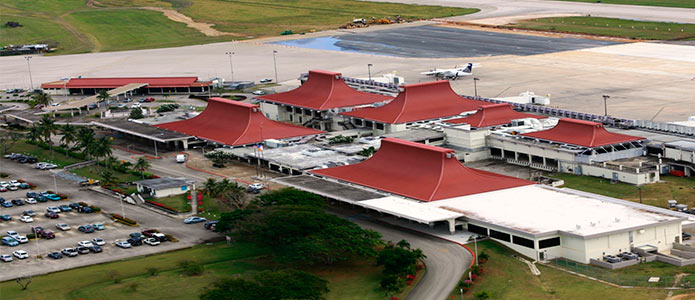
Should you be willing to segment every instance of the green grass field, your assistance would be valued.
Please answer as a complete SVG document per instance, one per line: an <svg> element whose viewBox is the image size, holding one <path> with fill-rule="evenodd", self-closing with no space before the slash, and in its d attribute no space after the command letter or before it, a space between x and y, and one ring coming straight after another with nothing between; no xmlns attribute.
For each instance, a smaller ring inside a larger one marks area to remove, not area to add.
<svg viewBox="0 0 695 300"><path fill-rule="evenodd" d="M464 295L464 299L473 299L474 294L484 291L490 293L490 299L524 300L529 299L559 299L568 300L599 299L624 300L637 299L665 299L668 291L639 288L624 289L614 287L538 264L541 275L537 276L532 275L528 266L512 257L513 252L497 243L489 241L478 242L478 251L488 253L490 260L483 265L485 271L481 277L473 284L473 288ZM452 293L455 299L459 299L459 293ZM625 269L626 272L632 270L632 267Z"/></svg>
<svg viewBox="0 0 695 300"><path fill-rule="evenodd" d="M14 28L0 27L0 45L45 42L57 43L57 54L145 49L209 43L277 35L286 30L291 30L296 33L318 30L335 29L355 18L378 18L400 16L411 20L469 14L479 10L474 9L368 2L352 0L294 0L290 1L278 0L241 1L227 0L96 0L90 8L84 0L39 0L35 1L17 0L8 0L0 3L0 23L18 21L24 27ZM154 7L177 10L197 22L212 23L215 29L233 34L221 36L207 36L195 29L169 19L159 12L139 9L143 7Z"/></svg>
<svg viewBox="0 0 695 300"><path fill-rule="evenodd" d="M668 206L667 200L674 199L691 207L695 207L695 179L691 178L670 176L661 176L661 182L642 186L642 203L665 208ZM639 189L633 185L622 183L611 184L610 180L587 176L580 176L569 174L554 174L550 177L561 179L565 181L564 187L590 192L616 198L639 202Z"/></svg>
<svg viewBox="0 0 695 300"><path fill-rule="evenodd" d="M651 6L673 7L688 8L695 8L695 1L689 0L601 0L600 3L611 4L636 5ZM596 0L559 0L562 1L583 2L592 3L596 3Z"/></svg>
<svg viewBox="0 0 695 300"><path fill-rule="evenodd" d="M219 279L232 277L237 274L242 274L273 268L272 264L262 257L269 252L252 244L234 243L228 248L223 242L210 245L201 245L188 249L132 259L85 267L34 277L27 291L22 291L14 281L0 283L2 299L66 300L81 299L120 299L143 300L159 299L182 300L197 299L202 288ZM325 297L329 300L353 300L380 299L384 298L378 287L381 269L370 263L356 263L348 265L339 265L328 268L305 270L323 277L329 281L330 293ZM184 260L197 260L205 265L205 273L200 276L183 276L180 272L178 263ZM120 273L122 279L121 283L115 283L106 276L112 269ZM158 275L151 277L146 269L155 266L159 271ZM138 286L133 290L134 282Z"/></svg>
<svg viewBox="0 0 695 300"><path fill-rule="evenodd" d="M508 27L531 29L536 30L585 34L620 37L633 39L652 40L674 40L695 39L695 24L664 23L662 22L647 22L609 18L586 17L560 17L556 18L545 18L524 20Z"/></svg>
<svg viewBox="0 0 695 300"><path fill-rule="evenodd" d="M50 149L44 149L35 145L32 145L22 141L19 141L13 145L13 146L8 152L20 153L30 155L35 157L41 162L50 162L62 167L76 163L81 162L81 160L71 157L59 153L54 151L53 156ZM4 163L11 163L7 159Z"/></svg>

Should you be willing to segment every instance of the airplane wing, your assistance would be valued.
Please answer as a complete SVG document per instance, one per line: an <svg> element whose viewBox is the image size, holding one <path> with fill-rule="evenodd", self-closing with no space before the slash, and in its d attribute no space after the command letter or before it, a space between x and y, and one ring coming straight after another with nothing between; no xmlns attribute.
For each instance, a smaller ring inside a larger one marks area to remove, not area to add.
<svg viewBox="0 0 695 300"><path fill-rule="evenodd" d="M433 71L422 72L420 73L421 75L434 76L438 76L444 72L440 70L431 70Z"/></svg>

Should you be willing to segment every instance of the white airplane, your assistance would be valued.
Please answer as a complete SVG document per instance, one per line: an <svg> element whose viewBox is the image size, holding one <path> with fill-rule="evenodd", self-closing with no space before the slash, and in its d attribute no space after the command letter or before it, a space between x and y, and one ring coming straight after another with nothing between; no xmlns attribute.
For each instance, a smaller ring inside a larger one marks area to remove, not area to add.
<svg viewBox="0 0 695 300"><path fill-rule="evenodd" d="M434 76L440 78L455 80L460 77L471 76L472 72L473 64L469 62L465 68L441 69L436 69L425 72L419 74L430 76Z"/></svg>

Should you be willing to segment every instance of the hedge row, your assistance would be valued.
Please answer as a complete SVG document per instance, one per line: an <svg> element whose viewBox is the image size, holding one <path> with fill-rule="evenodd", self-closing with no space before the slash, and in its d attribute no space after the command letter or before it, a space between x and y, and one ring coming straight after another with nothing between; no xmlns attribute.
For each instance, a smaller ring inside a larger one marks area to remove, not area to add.
<svg viewBox="0 0 695 300"><path fill-rule="evenodd" d="M124 224L133 226L137 225L137 222L131 219L127 218L124 217L118 214L112 214L112 218L117 221L124 223Z"/></svg>

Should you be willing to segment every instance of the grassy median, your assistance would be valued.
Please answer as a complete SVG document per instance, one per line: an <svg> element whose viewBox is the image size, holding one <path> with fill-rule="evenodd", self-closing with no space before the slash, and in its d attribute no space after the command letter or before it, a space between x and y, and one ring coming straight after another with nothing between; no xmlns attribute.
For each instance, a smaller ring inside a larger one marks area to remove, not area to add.
<svg viewBox="0 0 695 300"><path fill-rule="evenodd" d="M624 38L646 40L686 40L695 39L695 24L668 23L662 22L648 22L610 18L587 17L560 17L556 18L542 18L525 20L509 26L515 28L520 28L544 31L585 34L603 36L619 37Z"/></svg>
<svg viewBox="0 0 695 300"><path fill-rule="evenodd" d="M278 35L287 30L297 33L334 29L356 18L378 18L401 16L409 20L469 14L479 10L461 8L372 2L349 0L296 0L292 1L274 0L242 1L228 0L107 0L95 1L73 0L38 0L34 1L8 0L0 4L0 18L3 24L8 21L19 22L23 27L11 28L0 25L0 45L46 42L58 45L56 54L145 49L209 43ZM230 34L219 36L208 36L183 23L170 20L160 12L141 9L144 7L153 7L175 11L181 13L197 22L214 24L213 29Z"/></svg>
<svg viewBox="0 0 695 300"><path fill-rule="evenodd" d="M616 4L629 5L656 6L665 7L694 8L695 8L695 1L689 0L600 0L602 1L594 0L559 0L562 1L583 2L592 3Z"/></svg>

